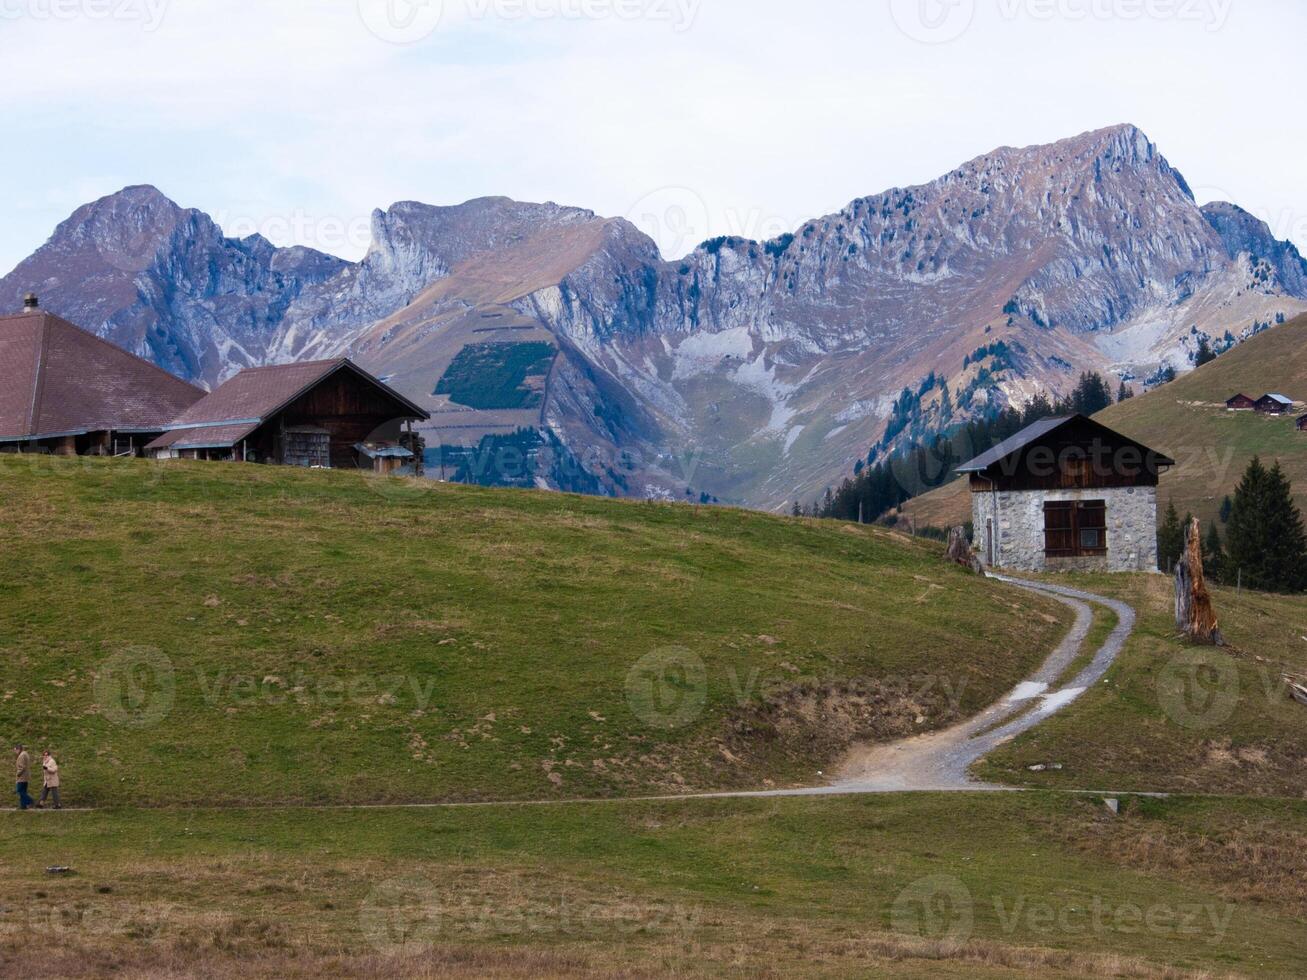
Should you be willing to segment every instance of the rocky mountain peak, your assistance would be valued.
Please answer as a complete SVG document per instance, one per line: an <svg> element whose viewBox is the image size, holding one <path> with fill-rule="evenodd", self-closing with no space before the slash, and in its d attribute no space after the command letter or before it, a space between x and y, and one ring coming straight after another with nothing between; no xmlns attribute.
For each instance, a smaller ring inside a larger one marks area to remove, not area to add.
<svg viewBox="0 0 1307 980"><path fill-rule="evenodd" d="M1183 370L1193 337L1242 337L1307 308L1307 264L1258 219L1227 203L1198 208L1186 182L1140 129L1121 124L1042 146L996 148L927 183L873 194L771 241L712 239L681 260L665 263L651 239L628 222L578 208L489 196L448 207L403 200L373 214L371 248L356 264L305 248L278 248L261 236L227 239L205 213L179 207L152 186L130 187L77 210L46 244L0 283L0 296L13 305L32 288L51 309L186 377L212 384L249 365L349 353L441 412L458 437L476 439L526 427L545 428L574 454L608 460L575 485L643 495L703 493L734 502L770 505L821 490L894 430L904 440L1070 383L1085 368L1144 379L1165 362ZM464 348L546 342L558 351L535 406L476 410L433 393ZM898 419L905 387L922 403L918 415ZM689 448L698 475L666 469ZM614 461L644 459L633 472Z"/></svg>
<svg viewBox="0 0 1307 980"><path fill-rule="evenodd" d="M1249 256L1254 266L1254 276L1258 271L1255 266L1265 265L1264 273L1274 275L1276 284L1293 296L1307 299L1307 262L1290 241L1278 241L1267 223L1234 204L1226 202L1212 202L1202 207L1203 216L1220 237L1230 258L1236 258L1244 254Z"/></svg>

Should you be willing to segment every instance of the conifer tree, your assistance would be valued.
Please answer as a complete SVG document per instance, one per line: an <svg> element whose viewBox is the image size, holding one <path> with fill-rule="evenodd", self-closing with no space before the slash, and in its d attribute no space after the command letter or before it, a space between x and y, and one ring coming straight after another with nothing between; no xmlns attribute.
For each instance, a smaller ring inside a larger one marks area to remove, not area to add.
<svg viewBox="0 0 1307 980"><path fill-rule="evenodd" d="M1217 525L1214 521L1210 526L1202 546L1204 567L1207 578L1214 582L1221 583L1225 581L1224 573L1226 558L1222 541L1218 529Z"/></svg>
<svg viewBox="0 0 1307 980"><path fill-rule="evenodd" d="M1168 505L1164 520L1157 533L1158 564L1161 571L1169 573L1182 552L1184 544L1183 531L1173 500Z"/></svg>
<svg viewBox="0 0 1307 980"><path fill-rule="evenodd" d="M1241 577L1244 584L1263 591L1294 592L1307 590L1307 534L1299 511L1292 498L1292 488L1277 461L1269 471L1256 456L1250 463L1235 493L1228 529L1227 543L1228 559L1227 576Z"/></svg>

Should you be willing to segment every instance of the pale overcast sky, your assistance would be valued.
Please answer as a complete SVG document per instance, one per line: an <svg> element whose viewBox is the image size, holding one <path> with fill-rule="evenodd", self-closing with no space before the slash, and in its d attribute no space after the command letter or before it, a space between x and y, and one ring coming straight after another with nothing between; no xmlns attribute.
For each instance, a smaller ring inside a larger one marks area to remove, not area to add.
<svg viewBox="0 0 1307 980"><path fill-rule="evenodd" d="M769 237L866 194L926 181L995 146L1045 142L1118 122L1138 123L1189 180L1200 200L1230 199L1267 220L1277 234L1307 248L1307 133L1301 84L1307 4L1294 0L443 0L0 0L0 106L6 150L0 157L0 270L9 270L78 205L133 183L154 183L177 202L209 211L232 234L261 230L280 245L297 241L356 259L365 251L371 209L410 199L445 205L488 194L560 202L633 218L675 254L717 233Z"/></svg>

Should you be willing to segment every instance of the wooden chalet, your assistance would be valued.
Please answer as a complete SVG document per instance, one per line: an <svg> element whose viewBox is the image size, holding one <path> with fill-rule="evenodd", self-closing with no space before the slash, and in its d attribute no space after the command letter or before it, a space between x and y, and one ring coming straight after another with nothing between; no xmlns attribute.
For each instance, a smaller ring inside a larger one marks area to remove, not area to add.
<svg viewBox="0 0 1307 980"><path fill-rule="evenodd" d="M35 295L27 295L23 313L0 317L0 452L31 452L64 455L136 455L164 431L169 422L204 397L204 391L51 313L42 310Z"/></svg>
<svg viewBox="0 0 1307 980"><path fill-rule="evenodd" d="M1300 431L1307 432L1307 415L1305 415L1296 420L1296 428Z"/></svg>
<svg viewBox="0 0 1307 980"><path fill-rule="evenodd" d="M412 431L411 422L428 420L428 413L345 358L253 368L242 371L172 421L165 432L146 448L153 457L243 461L318 468L360 468L389 473L406 467L417 476L422 472L422 439Z"/></svg>
<svg viewBox="0 0 1307 980"><path fill-rule="evenodd" d="M1157 487L1161 473L1175 461L1087 417L1080 415L1040 420L958 469L970 479L976 542L985 565L1031 571L1082 570L1139 571L1157 570Z"/></svg>
<svg viewBox="0 0 1307 980"><path fill-rule="evenodd" d="M1227 400L1226 404L1227 410L1234 411L1252 411L1256 409L1257 404L1257 400L1245 394L1240 393Z"/></svg>
<svg viewBox="0 0 1307 980"><path fill-rule="evenodd" d="M1259 414L1272 415L1283 415L1291 412L1295 403L1293 399L1278 393L1268 393L1256 401L1255 409Z"/></svg>

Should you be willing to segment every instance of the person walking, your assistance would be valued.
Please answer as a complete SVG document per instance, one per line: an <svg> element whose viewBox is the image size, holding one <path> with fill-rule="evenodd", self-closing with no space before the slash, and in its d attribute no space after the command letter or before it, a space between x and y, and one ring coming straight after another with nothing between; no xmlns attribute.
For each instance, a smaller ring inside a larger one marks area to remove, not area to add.
<svg viewBox="0 0 1307 980"><path fill-rule="evenodd" d="M52 797L55 811L61 809L59 768L57 762L48 750L43 752L42 764L43 776L43 789L36 808L43 808L48 795Z"/></svg>
<svg viewBox="0 0 1307 980"><path fill-rule="evenodd" d="M25 810L33 805L33 801L28 792L28 788L30 772L30 758L25 748L21 743L15 746L16 764L16 792L18 796L20 810Z"/></svg>

